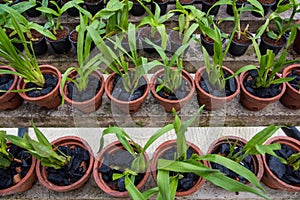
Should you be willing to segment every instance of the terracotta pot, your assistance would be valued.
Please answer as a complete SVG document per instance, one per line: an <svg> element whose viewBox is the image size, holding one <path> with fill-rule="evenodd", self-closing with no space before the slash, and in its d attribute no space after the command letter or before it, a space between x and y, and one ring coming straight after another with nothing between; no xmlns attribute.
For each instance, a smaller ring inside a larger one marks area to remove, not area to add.
<svg viewBox="0 0 300 200"><path fill-rule="evenodd" d="M164 74L164 69L160 69L162 70L158 70L155 74L152 75L150 82L150 90L152 94L158 103L164 108L166 112L172 112L172 108L173 108L177 111L178 111L189 102L192 98L194 93L195 87L195 85L193 79L189 73L187 71L183 70L182 71L182 78L185 79L190 86L190 91L187 96L179 100L169 100L164 98L160 96L156 93L156 87L157 77L159 77Z"/></svg>
<svg viewBox="0 0 300 200"><path fill-rule="evenodd" d="M116 98L112 96L113 91L114 87L113 83L114 83L115 78L117 75L117 73L113 73L106 79L105 90L106 94L111 101L112 107L116 107L117 108L121 111L125 113L133 113L139 110L143 103L146 99L149 92L149 82L146 76L143 76L147 84L143 95L139 98L135 100L131 101L123 101Z"/></svg>
<svg viewBox="0 0 300 200"><path fill-rule="evenodd" d="M261 110L266 107L266 106L279 100L285 91L286 89L286 85L285 83L281 84L281 87L282 91L277 96L270 98L261 98L253 95L247 91L243 84L246 78L248 77L249 73L248 71L247 71L240 74L240 83L241 87L240 100L241 104L247 109L253 111L257 111ZM278 73L277 76L279 77Z"/></svg>
<svg viewBox="0 0 300 200"><path fill-rule="evenodd" d="M91 148L87 142L83 139L79 137L75 136L66 136L57 139L50 143L55 147L60 146L72 145L76 145L74 146L79 147L88 151L89 153L90 159L87 170L86 171L83 177L76 182L71 184L67 186L59 186L54 184L47 179L48 175L46 169L46 167L42 166L40 161L38 159L36 167L36 172L39 182L45 187L50 190L56 191L59 192L65 192L77 189L83 186L89 179L91 175L94 162L94 156Z"/></svg>
<svg viewBox="0 0 300 200"><path fill-rule="evenodd" d="M232 95L224 97L220 97L214 96L206 92L201 88L200 83L202 76L206 71L205 67L203 67L198 70L197 71L195 75L195 84L197 93L197 97L199 105L201 105L205 104L205 107L203 107L207 110L214 110L222 108L227 102L229 102L239 94L240 90L240 85L239 81L237 77L235 77L236 86L237 88L235 92ZM223 66L223 69L229 73L231 76L234 72L228 68Z"/></svg>
<svg viewBox="0 0 300 200"><path fill-rule="evenodd" d="M296 37L294 41L293 46L294 51L298 54L300 54L300 28L298 28L297 31ZM300 20L296 23L300 24Z"/></svg>
<svg viewBox="0 0 300 200"><path fill-rule="evenodd" d="M164 155L166 151L167 151L176 146L176 140L168 140L160 145L155 151L152 158L151 167L151 173L154 180L157 181L157 165L158 159ZM178 191L176 192L176 196L187 196L199 190L200 187L205 183L205 179L199 177L199 179L195 182L193 187L186 191ZM199 155L203 155L203 153L195 144L188 142L187 141L187 145L193 150L193 153L195 153ZM209 163L207 161L203 161L203 164L208 167L209 167Z"/></svg>
<svg viewBox="0 0 300 200"><path fill-rule="evenodd" d="M67 103L73 106L77 109L84 113L90 113L95 111L98 110L102 103L102 98L104 91L104 87L105 83L104 78L101 72L97 70L98 71L94 71L91 75L97 78L101 81L101 86L98 92L93 98L86 101L80 102L71 100L67 95L68 94L67 85L70 82L66 82L66 83L63 89L60 87L60 92L63 93L64 93L64 98ZM71 73L67 76L73 79L76 77L77 73L77 72L73 70L73 71L69 72Z"/></svg>
<svg viewBox="0 0 300 200"><path fill-rule="evenodd" d="M289 108L294 109L299 109L300 107L300 90L297 90L294 88L287 82L286 85L286 90L284 94L282 96L280 100L282 104ZM298 73L296 74L300 75L300 64L296 64L288 66L284 69L282 74L284 78L294 70L297 70Z"/></svg>
<svg viewBox="0 0 300 200"><path fill-rule="evenodd" d="M208 149L207 154L211 154L217 150L217 149L220 145L228 143L228 141L232 144L234 144L237 140L237 147L241 147L245 145L247 142L248 141L240 137L234 136L223 136L212 142ZM253 161L254 173L259 181L260 181L263 175L264 171L262 159L260 155L251 155L252 161Z"/></svg>
<svg viewBox="0 0 300 200"><path fill-rule="evenodd" d="M93 169L93 176L95 181L99 188L105 192L105 193L115 197L128 197L129 195L128 191L121 192L111 189L105 181L104 181L102 177L102 173L99 173L98 171L102 164L104 160L104 154L106 153L111 154L117 151L121 150L125 150L125 149L119 141L116 141L111 143L104 148L97 154ZM136 187L139 190L143 189L142 188L146 183L150 174L150 168L149 166L143 178ZM149 160L149 158L146 152L143 154L147 163Z"/></svg>
<svg viewBox="0 0 300 200"><path fill-rule="evenodd" d="M292 192L299 192L300 190L300 185L296 186L288 184L276 177L270 169L266 161L266 156L262 156L262 158L265 170L264 175L262 178L263 183L270 187L274 189L284 190ZM300 152L300 142L290 137L284 136L277 136L269 139L266 143L266 144L277 143L284 144L288 146L297 152Z"/></svg>
<svg viewBox="0 0 300 200"><path fill-rule="evenodd" d="M0 190L0 196L4 196L14 194L21 193L26 191L32 188L32 187L36 181L36 175L35 170L36 162L37 162L35 158L32 155L32 163L30 168L25 177L24 177L16 184L11 187L4 189ZM9 147L9 144L8 145Z"/></svg>
<svg viewBox="0 0 300 200"><path fill-rule="evenodd" d="M0 110L4 110L2 111L9 110L13 110L17 108L22 104L23 100L19 95L17 92L11 92L12 90L16 90L17 88L17 83L20 77L13 75L14 79L13 83L7 92L0 96ZM14 69L8 66L0 66L0 69L7 70L15 71Z"/></svg>
<svg viewBox="0 0 300 200"><path fill-rule="evenodd" d="M26 95L26 92L21 92L19 93L21 97L25 100L29 102L48 109L53 109L57 107L61 104L61 97L59 93L59 89L61 81L61 74L59 70L55 67L50 65L42 65L41 64L40 69L43 74L48 73L52 74L58 78L58 83L54 89L49 93L46 95L38 97L30 97ZM25 89L27 82L26 84L22 78L18 81L17 89Z"/></svg>

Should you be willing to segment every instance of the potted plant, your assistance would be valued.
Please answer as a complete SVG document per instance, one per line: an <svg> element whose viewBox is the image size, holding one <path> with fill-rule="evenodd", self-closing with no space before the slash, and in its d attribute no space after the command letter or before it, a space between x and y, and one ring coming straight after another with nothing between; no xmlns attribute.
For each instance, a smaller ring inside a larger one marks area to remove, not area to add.
<svg viewBox="0 0 300 200"><path fill-rule="evenodd" d="M138 144L120 127L111 127L104 130L100 140L100 151L96 157L96 161L94 165L93 172L94 178L99 188L103 190L106 193L118 197L126 197L129 195L135 199L139 194L141 189L145 184L150 174L150 162L146 151L151 144L157 140L161 136L169 131L173 128L172 124L168 124L154 133L148 140L143 148ZM104 136L110 134L115 134L119 140L109 144L104 149Z"/></svg>
<svg viewBox="0 0 300 200"><path fill-rule="evenodd" d="M98 34L92 33L93 29L92 27L88 29L96 45L101 53L103 54L100 59L106 66L114 72L107 78L105 86L105 91L108 97L112 102L113 109L116 108L125 113L131 113L135 112L139 109L146 98L148 94L149 90L148 80L145 74L147 74L150 69L158 65L158 61L148 62L146 58L137 55L136 40L136 30L135 25L130 23L128 30L128 34L124 36L127 37L129 45L129 53L122 45L121 41L123 34L120 38L115 36L115 41L108 39L111 42L116 46L116 51L119 53L115 53L113 48L107 46L103 40ZM133 68L129 68L129 61L125 60L125 56L132 62L135 67Z"/></svg>
<svg viewBox="0 0 300 200"><path fill-rule="evenodd" d="M0 56L6 60L9 64L12 67L16 70L15 72L10 70L1 70L0 73L3 74L11 74L16 75L22 77L19 81L17 87L17 91L23 99L30 102L46 108L51 109L56 108L61 102L61 98L59 94L59 87L61 79L61 75L59 70L54 67L49 65L45 65L39 66L38 65L35 55L31 53L26 42L25 36L21 30L20 26L14 17L15 16L11 16L12 23L21 41L23 41L23 44L25 51L24 53L17 51L14 47L12 43L2 28L0 28L0 47L1 51Z"/></svg>
<svg viewBox="0 0 300 200"><path fill-rule="evenodd" d="M173 124L176 135L176 140L167 141L159 146L156 150L153 156L151 165L153 180L157 180L158 190L158 198L165 199L173 199L177 196L185 196L198 190L204 182L204 179L229 191L245 191L254 193L262 197L267 198L267 196L258 190L265 191L259 183L254 174L237 163L234 162L229 159L216 154L206 155L199 155L196 151L197 147L186 141L185 133L190 124L194 121L198 113L205 107L203 105L194 116L183 124L180 119L174 111L175 118ZM207 161L223 163L231 169L241 175L246 175L252 183L257 189L252 188L237 181L229 178L224 174L218 170L210 169Z"/></svg>
<svg viewBox="0 0 300 200"><path fill-rule="evenodd" d="M106 1L102 0L84 0L84 3L86 7L87 11L88 11L93 15L94 15L98 12L104 8L104 2Z"/></svg>
<svg viewBox="0 0 300 200"><path fill-rule="evenodd" d="M69 51L71 47L71 43L68 39L69 32L69 28L61 25L61 18L62 14L68 10L70 8L74 6L74 4L72 1L68 2L65 4L60 8L58 4L54 1L50 1L50 3L54 5L56 7L57 11L48 7L43 6L36 9L40 11L43 13L47 14L48 21L45 25L45 27L49 29L53 33L56 38L57 39L53 40L50 38L46 37L47 42L49 42L51 46L56 53L61 54ZM54 16L56 17L54 20Z"/></svg>
<svg viewBox="0 0 300 200"><path fill-rule="evenodd" d="M276 73L285 65L296 61L286 61L287 49L290 43L288 41L288 44L279 58L275 62L275 55L272 50L267 50L267 53L265 55L261 55L258 45L255 38L251 38L253 43L259 63L259 67L253 66L255 65L250 65L249 71L243 72L240 76L241 91L240 100L241 104L248 110L257 111L262 109L271 103L278 101L281 97L285 91L286 87L285 83L293 79L289 77L282 78Z"/></svg>
<svg viewBox="0 0 300 200"><path fill-rule="evenodd" d="M261 54L265 54L268 48L269 49L270 49L277 55L280 50L286 45L287 41L287 39L285 35L290 32L289 39L292 43L296 36L296 31L297 29L300 25L296 23L293 23L293 21L294 17L297 12L300 12L300 9L298 9L299 4L298 1L293 0L289 2L289 4L280 5L280 3L283 1L281 0L278 7L277 8L274 12L272 12L264 24L270 24L273 20L273 24L274 22L276 28L271 29L268 25L264 33L261 37L261 41L259 46L261 53ZM282 18L279 14L284 12L288 10L292 10L291 14L289 18Z"/></svg>
<svg viewBox="0 0 300 200"><path fill-rule="evenodd" d="M220 6L220 5L215 6L213 5L219 1L217 0L203 0L202 3L202 11L208 14L208 15L212 15L216 16L218 13Z"/></svg>
<svg viewBox="0 0 300 200"><path fill-rule="evenodd" d="M284 136L277 136L269 139L266 144L278 145L282 147L280 149L272 152L270 152L262 157L265 170L264 177L263 175L262 181L268 186L274 189L285 190L293 192L300 192L299 179L300 181L299 173L299 169L300 145L299 141L290 137Z"/></svg>
<svg viewBox="0 0 300 200"><path fill-rule="evenodd" d="M169 0L152 0L151 3L151 10L153 14L157 13L158 10L156 8L156 4L158 5L160 9L160 13L158 14L163 15L165 15L167 10L167 6L169 2Z"/></svg>
<svg viewBox="0 0 300 200"><path fill-rule="evenodd" d="M284 77L290 77L294 79L286 83L286 90L282 97L280 98L280 102L287 107L291 109L299 109L300 107L300 101L299 103L300 95L300 65L298 64L295 64L288 66L283 70L282 75Z"/></svg>
<svg viewBox="0 0 300 200"><path fill-rule="evenodd" d="M63 5L70 1L72 1L73 2L74 6L72 7L68 9L67 10L68 15L72 16L73 17L77 17L79 16L79 12L80 12L78 8L76 7L79 6L80 7L82 8L83 6L84 1L82 0L61 0ZM74 5L77 5L77 6L76 6Z"/></svg>
<svg viewBox="0 0 300 200"><path fill-rule="evenodd" d="M41 131L36 127L32 121L31 121L37 140L34 140L26 133L23 138L12 135L4 135L3 137L12 143L24 149L38 160L36 166L36 173L40 183L48 189L60 192L70 191L81 187L89 178L91 174L94 161L93 153L87 142L76 136L65 136L57 139L50 143Z"/></svg>
<svg viewBox="0 0 300 200"><path fill-rule="evenodd" d="M94 111L98 109L102 102L102 96L104 92L104 87L105 83L104 78L102 74L99 70L100 63L101 63L99 54L91 57L90 52L92 41L91 37L87 31L86 28L88 21L88 16L83 16L80 12L80 23L78 33L77 55L78 59L78 67L71 67L67 69L62 78L61 85L61 92L63 99L62 104L64 104L64 99L68 103L84 113L89 113Z"/></svg>
<svg viewBox="0 0 300 200"><path fill-rule="evenodd" d="M13 144L7 142L7 140L3 137L7 133L4 131L0 131L0 175L1 179L0 190L0 196L4 196L23 192L30 189L36 181L36 177L35 170L36 159L29 154L23 149Z"/></svg>
<svg viewBox="0 0 300 200"><path fill-rule="evenodd" d="M276 2L276 0L268 1L262 0L258 0L258 1L261 5L263 9L263 13L255 12L253 11L251 12L254 16L258 17L262 17L266 16L269 12L272 6L274 6Z"/></svg>
<svg viewBox="0 0 300 200"><path fill-rule="evenodd" d="M238 78L235 76L242 72L248 70L247 66L240 69L235 73L228 68L223 65L223 60L226 54L226 50L228 50L228 48L223 52L222 48L222 44L221 33L218 27L213 23L213 30L209 27L204 26L200 25L201 30L206 33L206 35L214 40L214 54L211 62L209 56L204 46L202 49L204 59L205 67L199 68L195 75L195 83L197 94L197 98L200 105L206 105L206 110L215 110L220 108L224 106L226 102L230 101L239 94L240 86Z"/></svg>
<svg viewBox="0 0 300 200"><path fill-rule="evenodd" d="M148 39L146 39L146 42L154 47L160 56L163 62L157 61L159 66L163 66L163 69L159 70L152 75L151 80L150 90L152 94L158 103L164 108L166 112L171 112L173 107L177 111L181 109L184 105L190 101L193 95L195 88L194 84L193 79L190 74L183 69L183 56L184 52L189 45L194 41L194 37L190 38L190 35L185 35L183 41L184 41L182 46L178 48L176 52L171 56L170 61L162 47L156 45ZM194 24L188 29L193 33L193 29L198 25Z"/></svg>

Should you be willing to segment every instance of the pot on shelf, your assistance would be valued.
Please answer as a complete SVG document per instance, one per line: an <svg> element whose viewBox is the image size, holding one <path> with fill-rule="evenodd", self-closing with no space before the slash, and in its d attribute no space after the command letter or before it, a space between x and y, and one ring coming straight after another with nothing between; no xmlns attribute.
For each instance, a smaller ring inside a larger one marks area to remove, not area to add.
<svg viewBox="0 0 300 200"><path fill-rule="evenodd" d="M55 67L50 65L42 65L41 64L40 69L43 74L51 74L56 77L57 77L58 81L58 82L54 89L47 94L42 96L36 97L30 97L25 93L27 92L20 92L19 94L24 100L42 107L44 107L48 109L53 109L57 107L61 104L61 97L59 91L61 79L61 74L59 70ZM25 89L28 83L24 83L24 79L20 78L18 82L17 88L18 90L23 89Z"/></svg>
<svg viewBox="0 0 300 200"><path fill-rule="evenodd" d="M168 4L169 0L154 0L155 4L156 2L160 8L160 12L161 10L160 14L161 16L165 14L166 14ZM155 13L155 5L152 1L151 3L151 12L154 13Z"/></svg>
<svg viewBox="0 0 300 200"><path fill-rule="evenodd" d="M262 5L264 12L265 17L269 12L272 6L274 6L276 2L276 0L274 0L270 3L266 3L268 2L264 0L259 0L259 3ZM251 12L253 16L258 17L263 17L258 13L253 11Z"/></svg>
<svg viewBox="0 0 300 200"><path fill-rule="evenodd" d="M208 11L213 5L214 4L218 1L217 0L211 1L213 0L207 1L209 0L202 0L202 11L206 13L208 12ZM210 10L209 15L212 15L216 16L218 13L220 6L215 6L214 8Z"/></svg>
<svg viewBox="0 0 300 200"><path fill-rule="evenodd" d="M52 142L51 141L51 145L55 147L62 146L75 146L83 149L88 151L89 153L89 163L87 167L87 169L83 177L77 181L69 185L63 186L56 185L47 179L48 175L47 170L46 172L46 167L42 166L40 161L38 159L36 166L36 172L39 182L45 187L50 190L52 190L58 192L65 192L74 190L79 188L83 186L89 179L91 175L93 167L94 162L94 158L92 150L88 143L83 139L79 137L75 136L65 136L57 139Z"/></svg>
<svg viewBox="0 0 300 200"><path fill-rule="evenodd" d="M278 42L277 41L272 39L267 36L267 34L263 34L261 37L261 39L259 47L261 54L261 55L265 55L267 51L267 49L269 49L273 51L276 56L280 50L286 45L287 40L285 36L284 35L280 38Z"/></svg>
<svg viewBox="0 0 300 200"><path fill-rule="evenodd" d="M300 54L300 28L298 28L297 31L296 37L294 41L293 46L294 51L298 54ZM296 22L298 23L299 24L300 24L300 20Z"/></svg>
<svg viewBox="0 0 300 200"><path fill-rule="evenodd" d="M93 15L97 14L96 13L104 8L104 1L102 0L97 1L95 0L85 0L84 4L86 7L87 11L88 11Z"/></svg>
<svg viewBox="0 0 300 200"><path fill-rule="evenodd" d="M195 83L197 95L197 97L199 105L201 105L205 104L205 106L204 108L208 110L216 110L222 108L226 103L231 101L239 94L240 90L240 85L239 81L237 77L234 77L234 78L236 85L236 89L234 93L229 96L222 97L218 97L210 94L203 90L201 86L200 87L200 82L204 73L206 72L206 68L205 67L201 67L203 68L198 69L195 75ZM234 72L228 68L223 66L223 69L230 74L231 76Z"/></svg>
<svg viewBox="0 0 300 200"><path fill-rule="evenodd" d="M248 48L252 43L252 41L250 39L246 38L244 37L246 36L240 35L245 38L241 40L242 41L246 41L242 43L239 41L236 35L236 33L235 32L235 36L234 36L229 48L229 50L228 50L230 54L237 57L240 56L244 55ZM249 32L248 35L251 35Z"/></svg>
<svg viewBox="0 0 300 200"><path fill-rule="evenodd" d="M56 40L52 40L46 37L47 42L50 44L55 53L60 54L62 54L68 52L71 48L71 44L68 38L69 34L69 28L65 26L63 30L58 29L56 34L54 34L57 38L59 34L60 36L61 37Z"/></svg>

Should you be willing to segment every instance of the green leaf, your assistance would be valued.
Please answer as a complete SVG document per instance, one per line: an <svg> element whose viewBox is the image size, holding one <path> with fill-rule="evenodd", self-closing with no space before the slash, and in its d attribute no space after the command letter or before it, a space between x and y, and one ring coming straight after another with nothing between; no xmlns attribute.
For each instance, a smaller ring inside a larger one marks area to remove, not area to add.
<svg viewBox="0 0 300 200"><path fill-rule="evenodd" d="M146 199L142 193L138 190L134 184L127 175L126 177L125 175L125 187L129 194L133 200L146 200Z"/></svg>
<svg viewBox="0 0 300 200"><path fill-rule="evenodd" d="M117 180L125 176L123 175L125 174L114 173L113 174L112 180Z"/></svg>
<svg viewBox="0 0 300 200"><path fill-rule="evenodd" d="M170 193L171 189L169 179L169 171L160 169L158 169L157 178L157 184L159 188L159 193L162 197L162 199L166 200L170 200L175 199L170 197Z"/></svg>
<svg viewBox="0 0 300 200"><path fill-rule="evenodd" d="M48 140L44 135L35 125L32 119L31 121L31 125L33 126L35 134L39 142L46 147L51 150L52 150L52 146Z"/></svg>

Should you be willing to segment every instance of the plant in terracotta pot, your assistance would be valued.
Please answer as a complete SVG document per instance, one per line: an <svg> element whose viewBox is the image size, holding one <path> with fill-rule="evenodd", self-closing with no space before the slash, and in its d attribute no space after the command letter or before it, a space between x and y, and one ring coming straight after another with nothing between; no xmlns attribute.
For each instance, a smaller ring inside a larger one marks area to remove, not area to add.
<svg viewBox="0 0 300 200"><path fill-rule="evenodd" d="M161 136L173 129L173 124L169 124L158 130L148 139L143 148L138 144L120 127L111 127L104 130L100 140L100 151L97 155L93 170L94 179L99 187L108 194L118 197L126 197L129 195L134 199L144 199L139 191L145 184L150 174L149 167L150 162L146 150ZM109 144L104 148L104 136L109 134L115 134L118 139L119 140Z"/></svg>
<svg viewBox="0 0 300 200"><path fill-rule="evenodd" d="M299 102L300 96L300 65L298 64L295 64L288 66L283 70L282 75L284 77L290 77L294 79L286 83L286 90L282 97L280 98L280 102L287 107L293 109L299 109L300 107L300 100Z"/></svg>
<svg viewBox="0 0 300 200"><path fill-rule="evenodd" d="M24 53L17 50L15 48L3 29L0 27L0 36L1 34L0 43L0 56L4 59L6 63L8 62L11 67L15 69L15 71L7 70L1 70L0 74L10 74L22 77L18 82L17 91L23 99L30 102L49 109L56 108L61 102L61 98L59 94L59 87L61 76L59 70L52 66L46 65L39 66L36 59L35 55L31 54L32 50L30 51L28 46L24 35L21 29L19 24L13 16L11 16L11 20L14 28L23 44L25 51ZM32 49L32 45L30 42L30 46Z"/></svg>
<svg viewBox="0 0 300 200"><path fill-rule="evenodd" d="M88 21L88 16L82 16L80 12L80 23L78 33L77 54L78 66L71 67L67 69L62 78L61 85L61 92L63 99L62 104L64 104L64 100L79 110L85 113L89 113L94 111L98 109L102 102L102 96L104 92L104 78L100 70L100 54L96 54L91 57L90 52L92 41L92 39L86 28Z"/></svg>
<svg viewBox="0 0 300 200"><path fill-rule="evenodd" d="M202 106L194 116L183 124L174 109L175 120L174 118L173 126L176 134L176 140L167 141L159 146L156 150L153 156L151 166L153 178L157 181L158 189L158 199L173 199L177 196L185 196L197 191L204 183L204 179L227 190L236 192L239 191L251 192L265 198L268 198L264 193L265 191L256 178L254 174L237 163L234 162L227 158L215 154L207 155L203 155L199 148L193 144L188 142L185 137L185 133L190 125L195 119L204 106ZM223 173L218 170L209 168L207 161L212 161L222 163L242 176L245 174L256 188L252 188L228 177Z"/></svg>
<svg viewBox="0 0 300 200"><path fill-rule="evenodd" d="M282 136L278 136L269 139L266 144L278 145L282 147L281 148L272 152L270 152L262 157L265 170L264 177L263 175L262 181L268 186L274 189L285 190L293 192L300 192L300 178L299 174L300 168L299 170L300 164L300 145L299 141L290 137Z"/></svg>
<svg viewBox="0 0 300 200"><path fill-rule="evenodd" d="M218 27L213 23L213 30L209 27L203 26L200 23L200 27L204 33L205 32L208 37L214 39L214 53L212 62L206 50L203 46L202 49L204 59L205 67L199 68L195 75L195 82L197 94L198 101L200 105L206 105L206 110L214 110L224 107L225 103L231 101L234 97L238 95L240 88L238 78L234 77L240 73L249 69L248 66L241 68L235 73L228 68L223 65L223 60L226 54L226 49L223 53L222 44L221 33Z"/></svg>
<svg viewBox="0 0 300 200"><path fill-rule="evenodd" d="M261 41L259 46L261 53L261 54L265 54L268 48L269 49L270 49L277 55L280 50L287 44L288 41L288 47L293 42L296 36L296 32L300 25L296 23L292 23L295 16L295 14L300 12L299 6L299 2L295 0L291 0L288 4L280 5L277 8L274 12L272 12L262 27L266 27L266 29L264 33L261 37ZM291 14L289 18L284 18L280 16L280 14L288 10L292 10ZM272 21L275 24L275 28L270 28L269 26ZM290 32L288 39L287 39L285 35Z"/></svg>
<svg viewBox="0 0 300 200"><path fill-rule="evenodd" d="M106 45L102 38L98 34L92 33L91 35L95 43L102 55L100 59L106 66L114 72L107 78L105 86L105 91L109 99L112 101L113 109L116 108L121 111L125 113L131 113L135 112L139 109L146 98L149 91L149 87L147 78L145 75L151 69L159 64L159 62L154 60L148 63L147 58L142 57L137 54L136 41L136 30L135 25L130 23L129 26L127 35L116 36L115 41L111 39L107 39L117 48L115 49L112 47ZM125 49L122 45L122 37L126 37L128 41L129 45L129 50ZM129 59L135 67L133 68L129 68ZM92 26L90 29L88 27L89 32L93 30Z"/></svg>
<svg viewBox="0 0 300 200"><path fill-rule="evenodd" d="M93 153L87 142L80 138L75 136L67 136L59 138L50 143L41 131L31 121L37 140L34 140L26 133L23 138L12 135L4 135L2 136L12 143L24 149L38 160L36 167L36 173L40 183L48 189L60 192L64 192L80 188L89 178L91 174L94 161Z"/></svg>
<svg viewBox="0 0 300 200"><path fill-rule="evenodd" d="M159 104L164 108L166 112L171 112L173 107L177 111L181 109L184 105L190 101L193 95L195 87L193 80L190 74L184 70L183 63L183 56L184 52L190 45L194 41L194 37L190 38L190 35L185 35L183 40L184 45L178 48L169 60L166 54L162 47L156 45L148 39L146 39L146 42L154 47L160 56L163 62L157 60L157 65L164 67L152 75L151 79L151 83L150 90L152 94ZM197 25L193 24L189 30L193 33L193 28Z"/></svg>
<svg viewBox="0 0 300 200"><path fill-rule="evenodd" d="M50 1L51 5L52 4L56 7L57 11L48 7L43 6L36 9L47 15L48 21L44 26L48 29L55 35L56 39L54 41L50 38L46 37L46 39L50 44L53 49L56 53L61 54L69 51L71 47L71 43L68 39L69 32L69 28L67 27L62 26L61 22L61 18L62 14L66 12L70 7L71 9L74 5L73 1L68 2L65 4L60 8L55 1Z"/></svg>
<svg viewBox="0 0 300 200"><path fill-rule="evenodd" d="M284 65L289 64L295 62L295 60L287 61L286 60L288 44L280 56L275 62L275 55L272 50L267 50L267 53L265 55L261 55L258 45L255 38L251 38L253 43L259 63L259 68L253 65L249 65L250 69L252 66L252 69L246 72L243 72L240 76L241 90L240 101L243 106L247 109L254 111L261 110L269 104L275 102L279 100L285 91L286 87L285 81L286 82L290 81L294 78L288 77L282 78L277 74L281 69Z"/></svg>
<svg viewBox="0 0 300 200"><path fill-rule="evenodd" d="M7 140L3 137L7 133L4 131L0 131L0 175L1 179L0 188L0 196L4 196L23 192L31 188L36 180L35 169L36 159L34 158L28 153L23 149L13 144L7 142Z"/></svg>

